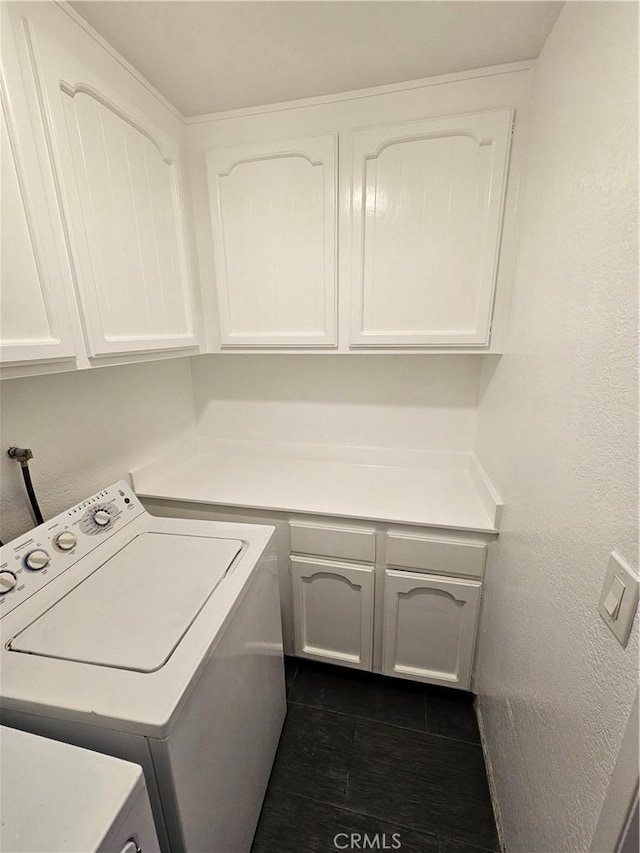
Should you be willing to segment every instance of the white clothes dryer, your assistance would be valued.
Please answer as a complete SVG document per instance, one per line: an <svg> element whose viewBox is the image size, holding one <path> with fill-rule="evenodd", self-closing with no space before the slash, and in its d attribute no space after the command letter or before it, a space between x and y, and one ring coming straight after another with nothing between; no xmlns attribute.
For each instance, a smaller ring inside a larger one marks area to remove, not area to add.
<svg viewBox="0 0 640 853"><path fill-rule="evenodd" d="M0 834L0 849L9 853L132 853L158 853L159 847L142 770L139 766L105 755L2 726L0 732L1 766L0 804L2 815Z"/></svg>
<svg viewBox="0 0 640 853"><path fill-rule="evenodd" d="M149 515L126 483L122 480L0 548L0 626L2 635L0 697L3 721L11 726L132 761L143 768L162 851L174 853L246 853L250 848L286 711L277 565L271 527L195 520L160 518Z"/></svg>

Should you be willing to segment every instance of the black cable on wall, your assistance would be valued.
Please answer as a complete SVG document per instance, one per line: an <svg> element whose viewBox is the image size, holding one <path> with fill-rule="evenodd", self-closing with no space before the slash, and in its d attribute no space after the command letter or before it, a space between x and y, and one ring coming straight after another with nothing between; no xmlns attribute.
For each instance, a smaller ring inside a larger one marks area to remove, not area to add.
<svg viewBox="0 0 640 853"><path fill-rule="evenodd" d="M28 465L26 462L21 468L24 481L28 496L30 501L33 514L36 525L42 524L44 520L35 493Z"/></svg>
<svg viewBox="0 0 640 853"><path fill-rule="evenodd" d="M36 525L42 524L44 520L37 499L33 485L29 468L28 461L33 458L33 452L28 448L10 447L7 452L8 456L12 459L20 463L23 478L30 503L32 512Z"/></svg>

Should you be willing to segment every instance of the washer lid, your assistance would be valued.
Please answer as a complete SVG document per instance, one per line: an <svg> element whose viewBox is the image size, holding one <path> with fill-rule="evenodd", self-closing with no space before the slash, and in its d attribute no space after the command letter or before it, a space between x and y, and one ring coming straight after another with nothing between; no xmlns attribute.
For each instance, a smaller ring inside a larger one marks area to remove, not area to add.
<svg viewBox="0 0 640 853"><path fill-rule="evenodd" d="M240 540L148 532L138 535L75 587L63 598L13 638L9 645L11 651L141 672L153 672L164 665L244 545Z"/></svg>

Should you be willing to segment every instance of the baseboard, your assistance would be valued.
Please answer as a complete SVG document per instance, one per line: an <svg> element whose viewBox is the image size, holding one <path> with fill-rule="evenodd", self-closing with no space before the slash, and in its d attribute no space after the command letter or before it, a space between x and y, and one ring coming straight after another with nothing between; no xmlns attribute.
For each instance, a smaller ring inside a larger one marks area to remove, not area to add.
<svg viewBox="0 0 640 853"><path fill-rule="evenodd" d="M487 745L483 718L479 700L477 696L474 705L479 728L481 745L483 752L492 806L498 837L499 845L501 853L507 853L504 831L498 800L494 773Z"/></svg>

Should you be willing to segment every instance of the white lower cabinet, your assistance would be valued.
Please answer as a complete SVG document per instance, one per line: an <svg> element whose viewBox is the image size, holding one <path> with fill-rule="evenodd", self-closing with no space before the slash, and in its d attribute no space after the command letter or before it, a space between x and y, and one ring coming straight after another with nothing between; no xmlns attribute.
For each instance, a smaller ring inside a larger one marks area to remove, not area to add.
<svg viewBox="0 0 640 853"><path fill-rule="evenodd" d="M372 660L374 573L373 566L349 564L333 561L291 556L295 635L295 654L302 657L325 661L364 670L372 670Z"/></svg>
<svg viewBox="0 0 640 853"><path fill-rule="evenodd" d="M385 574L383 644L382 670L384 674L464 689L470 689L477 623L480 605L482 584L478 581L386 569Z"/></svg>

